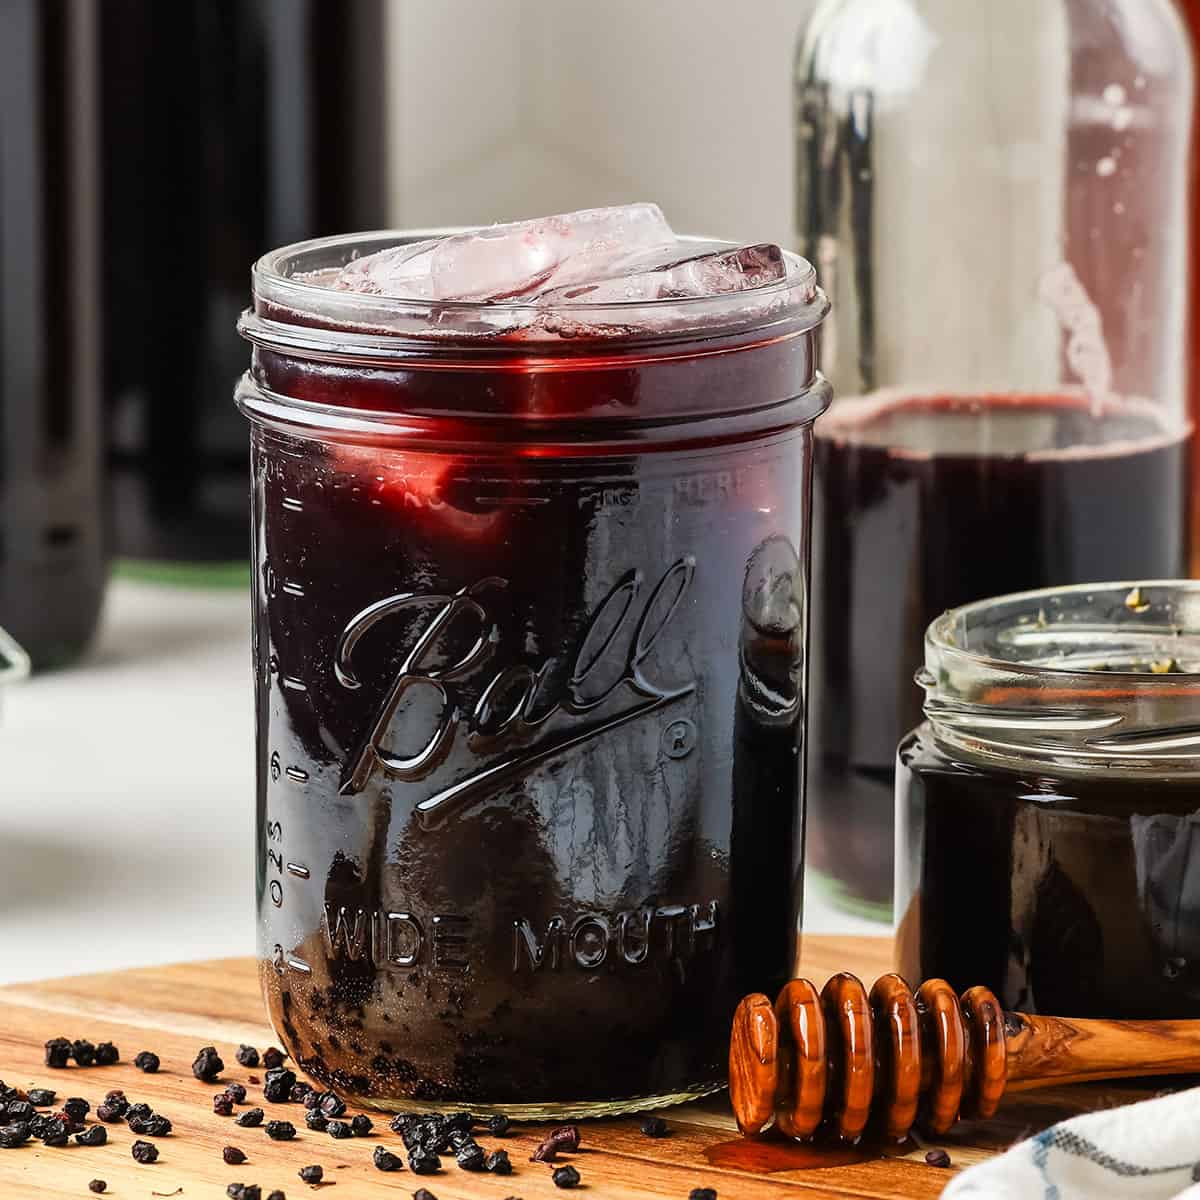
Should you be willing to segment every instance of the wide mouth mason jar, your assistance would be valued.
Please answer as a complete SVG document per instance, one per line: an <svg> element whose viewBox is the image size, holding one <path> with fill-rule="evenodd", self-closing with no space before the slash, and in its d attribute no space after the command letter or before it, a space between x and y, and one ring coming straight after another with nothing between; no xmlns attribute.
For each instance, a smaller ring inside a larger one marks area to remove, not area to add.
<svg viewBox="0 0 1200 1200"><path fill-rule="evenodd" d="M1008 1008L1062 1015L1140 1018L1200 1017L1200 581L1097 584L1032 592L972 604L949 612L931 625L926 638L925 722L902 742L898 754L896 892L899 904L898 964L908 978L944 977L957 988L986 984Z"/></svg>
<svg viewBox="0 0 1200 1200"><path fill-rule="evenodd" d="M814 334L828 307L808 264L789 255L787 278L743 294L597 305L405 301L324 286L353 258L432 235L383 233L322 239L269 253L253 269L254 303L240 324L254 351L236 398L252 423L260 941L263 982L275 1028L302 1069L360 1102L386 1109L453 1107L523 1116L598 1115L690 1099L724 1084L729 1017L743 992L776 988L792 971L800 907L811 426L830 396L815 367Z"/></svg>

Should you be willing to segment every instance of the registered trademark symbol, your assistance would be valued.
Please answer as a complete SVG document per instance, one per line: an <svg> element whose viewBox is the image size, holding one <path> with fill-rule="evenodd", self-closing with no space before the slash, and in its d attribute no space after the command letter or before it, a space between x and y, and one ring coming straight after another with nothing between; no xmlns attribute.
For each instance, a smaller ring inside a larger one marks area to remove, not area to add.
<svg viewBox="0 0 1200 1200"><path fill-rule="evenodd" d="M690 719L682 718L669 723L664 730L662 738L662 747L667 756L673 759L679 759L688 755L695 746L697 739L697 730L695 725Z"/></svg>

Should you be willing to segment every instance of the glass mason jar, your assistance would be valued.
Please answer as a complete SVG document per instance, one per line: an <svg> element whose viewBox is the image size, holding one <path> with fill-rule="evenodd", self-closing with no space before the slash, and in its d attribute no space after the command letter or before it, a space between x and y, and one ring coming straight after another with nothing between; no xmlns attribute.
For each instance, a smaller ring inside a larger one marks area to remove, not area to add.
<svg viewBox="0 0 1200 1200"><path fill-rule="evenodd" d="M987 600L945 614L928 629L922 674L927 721L903 741L898 752L896 896L901 917L897 942L900 971L908 978L944 977L958 990L981 983L993 989L1006 1008L1068 1016L1153 1018L1200 1017L1200 734L1200 582L1082 585Z"/></svg>
<svg viewBox="0 0 1200 1200"><path fill-rule="evenodd" d="M255 348L237 400L252 422L261 962L271 1016L291 1055L311 1075L368 1105L575 1116L636 1109L690 1098L723 1085L730 1015L745 990L774 988L791 974L799 919L811 425L830 394L814 365L814 331L828 308L808 265L793 258L790 278L743 296L539 309L515 303L426 303L337 291L319 284L352 257L407 240L400 234L370 234L313 241L268 254L254 268L254 305L240 326Z"/></svg>
<svg viewBox="0 0 1200 1200"><path fill-rule="evenodd" d="M1003 593L1100 579L1186 576L1189 417L1186 400L1187 209L1193 66L1185 30L1168 0L824 0L803 36L796 67L800 251L812 260L835 308L822 337L822 364L839 398L817 427L814 523L812 778L809 859L839 901L887 917L891 901L894 750L901 735L920 720L919 693L911 685L926 625L949 607Z"/></svg>

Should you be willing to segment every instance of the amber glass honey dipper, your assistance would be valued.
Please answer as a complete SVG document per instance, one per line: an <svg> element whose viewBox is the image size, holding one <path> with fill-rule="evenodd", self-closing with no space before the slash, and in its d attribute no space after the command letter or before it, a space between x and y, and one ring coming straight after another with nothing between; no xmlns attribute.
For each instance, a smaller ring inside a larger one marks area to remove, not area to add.
<svg viewBox="0 0 1200 1200"><path fill-rule="evenodd" d="M845 1141L858 1141L873 1119L884 1136L902 1141L919 1116L932 1134L945 1134L961 1116L980 1120L994 1115L1004 1091L1131 1076L1182 1074L1200 1071L1200 1020L1116 1021L1006 1013L988 988L975 986L959 996L944 979L927 980L915 993L898 974L883 975L869 992L857 977L844 973L833 976L820 991L806 979L789 981L773 1004L763 993L746 996L736 1009L731 1036L729 1081L732 1107L741 1133L753 1137L771 1125L791 1138L811 1138L826 1121Z"/></svg>

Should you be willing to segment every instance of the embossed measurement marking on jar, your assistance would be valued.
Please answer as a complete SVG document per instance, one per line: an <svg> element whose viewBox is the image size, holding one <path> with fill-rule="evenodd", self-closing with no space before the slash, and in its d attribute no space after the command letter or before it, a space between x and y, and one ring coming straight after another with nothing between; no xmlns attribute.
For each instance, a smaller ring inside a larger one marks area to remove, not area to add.
<svg viewBox="0 0 1200 1200"><path fill-rule="evenodd" d="M305 594L304 588L299 582L292 580L286 580L282 586L283 592L292 596L302 598Z"/></svg>
<svg viewBox="0 0 1200 1200"><path fill-rule="evenodd" d="M289 497L284 497L281 502L281 507L287 510L299 513L303 511L304 507L303 502L297 498Z"/></svg>

